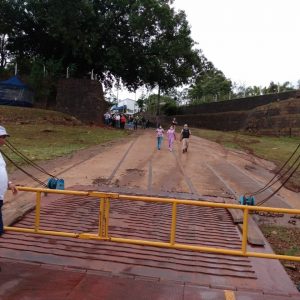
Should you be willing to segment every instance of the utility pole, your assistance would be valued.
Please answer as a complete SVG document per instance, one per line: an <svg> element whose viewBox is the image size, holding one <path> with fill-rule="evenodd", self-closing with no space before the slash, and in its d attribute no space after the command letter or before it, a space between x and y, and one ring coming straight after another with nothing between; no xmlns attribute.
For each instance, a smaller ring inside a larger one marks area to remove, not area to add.
<svg viewBox="0 0 300 300"><path fill-rule="evenodd" d="M158 117L160 114L160 86L158 86L158 90L157 103L157 113L156 113Z"/></svg>

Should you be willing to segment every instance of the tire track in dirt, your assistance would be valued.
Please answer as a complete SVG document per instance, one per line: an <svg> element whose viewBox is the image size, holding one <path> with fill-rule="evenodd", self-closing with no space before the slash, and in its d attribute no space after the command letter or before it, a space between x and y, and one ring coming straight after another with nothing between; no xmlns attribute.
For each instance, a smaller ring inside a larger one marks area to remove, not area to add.
<svg viewBox="0 0 300 300"><path fill-rule="evenodd" d="M138 138L133 140L129 146L127 150L124 154L123 156L118 163L115 168L112 172L110 176L108 177L107 182L110 183L123 162L127 156L129 152L132 148L139 138L138 136Z"/></svg>
<svg viewBox="0 0 300 300"><path fill-rule="evenodd" d="M177 156L175 152L173 152L173 154L175 158L180 171L184 178L189 188L191 193L195 195L199 198L200 198L200 196L192 183L192 182L184 170L184 169L179 159L178 154Z"/></svg>

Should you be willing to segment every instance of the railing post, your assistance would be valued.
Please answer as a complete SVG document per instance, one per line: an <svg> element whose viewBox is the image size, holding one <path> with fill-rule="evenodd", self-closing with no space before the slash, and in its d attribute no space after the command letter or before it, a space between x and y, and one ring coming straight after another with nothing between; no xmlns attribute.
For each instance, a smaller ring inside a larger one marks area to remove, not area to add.
<svg viewBox="0 0 300 300"><path fill-rule="evenodd" d="M98 236L102 238L103 236L104 217L104 199L102 198L100 198L99 207L99 221L98 232Z"/></svg>
<svg viewBox="0 0 300 300"><path fill-rule="evenodd" d="M170 240L170 244L173 245L174 245L175 241L176 233L176 228L177 212L177 206L176 202L173 202L172 207L172 220L171 227Z"/></svg>
<svg viewBox="0 0 300 300"><path fill-rule="evenodd" d="M248 217L249 211L247 207L245 207L244 210L243 220L242 239L242 252L244 256L246 256L247 250L248 231Z"/></svg>
<svg viewBox="0 0 300 300"><path fill-rule="evenodd" d="M35 232L38 232L40 224L40 215L41 199L41 192L36 192L36 202L35 219Z"/></svg>
<svg viewBox="0 0 300 300"><path fill-rule="evenodd" d="M109 222L109 218L110 202L110 198L108 198L104 201L106 202L105 209L105 238L108 238L108 232Z"/></svg>

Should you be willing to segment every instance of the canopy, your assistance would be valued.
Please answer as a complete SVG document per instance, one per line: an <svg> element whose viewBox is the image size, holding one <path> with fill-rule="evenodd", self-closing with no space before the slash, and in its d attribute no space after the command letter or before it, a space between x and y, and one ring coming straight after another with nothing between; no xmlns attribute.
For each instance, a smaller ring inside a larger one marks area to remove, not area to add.
<svg viewBox="0 0 300 300"><path fill-rule="evenodd" d="M14 76L8 79L9 80L0 81L0 85L4 85L17 87L21 88L25 89L23 88L28 88L28 86L23 83L17 76Z"/></svg>
<svg viewBox="0 0 300 300"><path fill-rule="evenodd" d="M33 103L33 93L26 84L25 84L16 76L14 76L8 79L9 80L0 81L0 105L26 106L30 107Z"/></svg>
<svg viewBox="0 0 300 300"><path fill-rule="evenodd" d="M120 106L119 107L116 105L112 106L111 109L113 111L117 110L118 111L124 111L128 108L127 107L126 105Z"/></svg>

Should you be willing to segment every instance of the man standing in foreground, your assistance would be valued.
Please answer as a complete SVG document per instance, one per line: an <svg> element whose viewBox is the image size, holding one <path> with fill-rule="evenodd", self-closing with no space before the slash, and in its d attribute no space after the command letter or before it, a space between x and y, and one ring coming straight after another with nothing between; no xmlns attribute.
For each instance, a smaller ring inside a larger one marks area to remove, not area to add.
<svg viewBox="0 0 300 300"><path fill-rule="evenodd" d="M2 213L2 209L4 198L5 193L8 189L12 190L12 191L14 195L18 192L16 188L12 183L8 181L8 177L6 168L6 164L3 158L1 152L0 154L0 236L4 233L3 222ZM0 147L5 144L5 139L9 136L4 127L0 126Z"/></svg>
<svg viewBox="0 0 300 300"><path fill-rule="evenodd" d="M187 152L189 144L189 137L191 136L191 132L190 129L189 129L187 124L185 124L183 129L181 131L180 139L182 142L182 151L183 153Z"/></svg>

